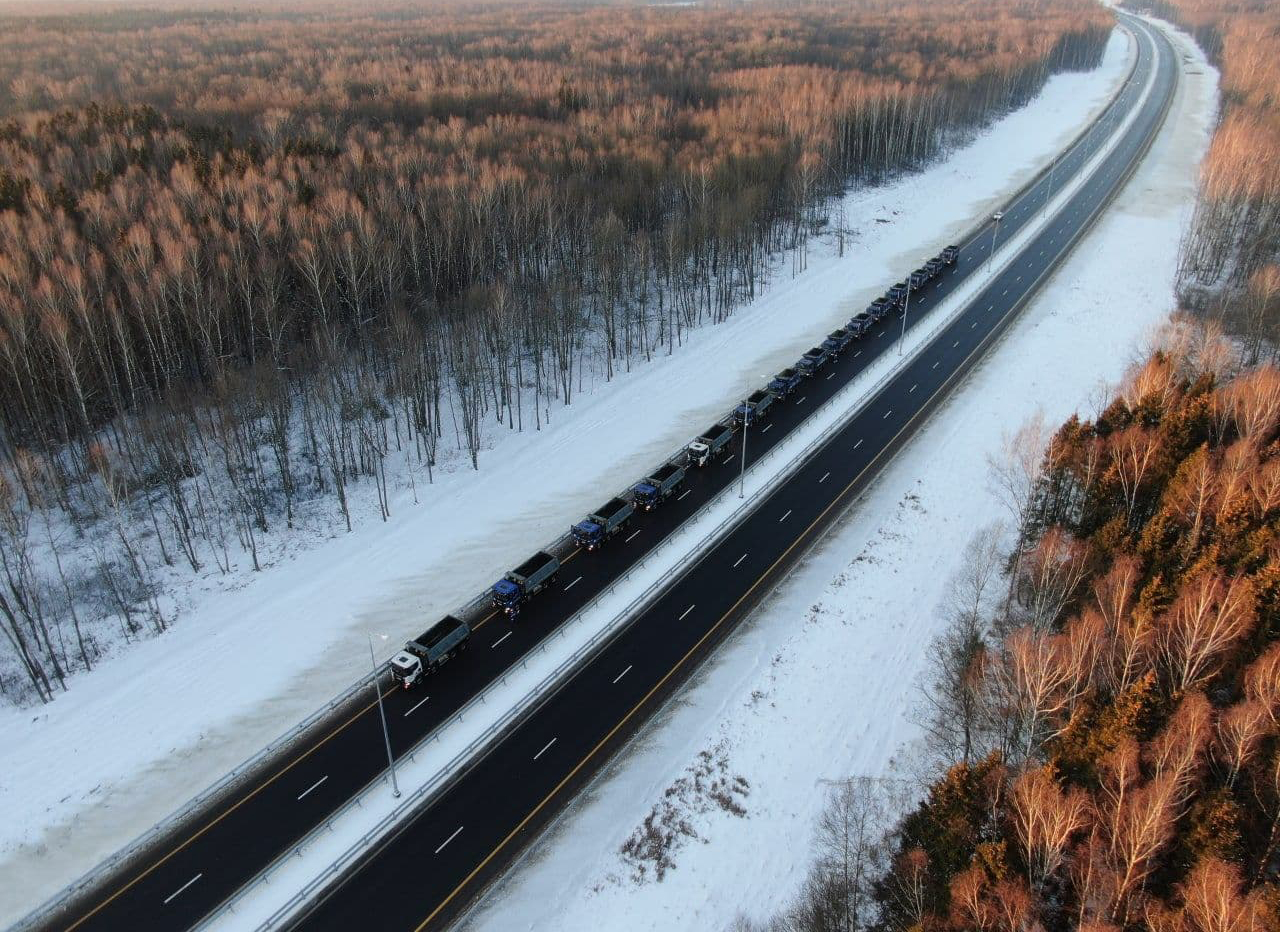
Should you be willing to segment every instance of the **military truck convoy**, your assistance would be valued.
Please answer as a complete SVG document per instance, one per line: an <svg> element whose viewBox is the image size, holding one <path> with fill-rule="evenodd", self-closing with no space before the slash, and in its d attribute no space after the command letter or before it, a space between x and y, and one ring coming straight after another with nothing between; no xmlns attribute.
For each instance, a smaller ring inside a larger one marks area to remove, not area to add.
<svg viewBox="0 0 1280 932"><path fill-rule="evenodd" d="M958 261L959 247L951 244L852 318L803 355L795 365L779 372L765 388L752 393L743 403L736 406L731 419L719 421L693 439L677 457L662 464L623 495L611 499L569 529L576 545L591 552L627 528L638 508L650 512L675 493L686 480L688 466L704 467L729 445L736 431L759 423L776 401L790 396L806 378L810 378L894 311L904 312L910 297ZM473 629L466 621L448 615L417 638L406 643L390 662L391 675L402 688L409 689L466 648ZM514 620L526 602L557 579L562 562L552 553L540 551L492 585L489 596L491 604Z"/></svg>

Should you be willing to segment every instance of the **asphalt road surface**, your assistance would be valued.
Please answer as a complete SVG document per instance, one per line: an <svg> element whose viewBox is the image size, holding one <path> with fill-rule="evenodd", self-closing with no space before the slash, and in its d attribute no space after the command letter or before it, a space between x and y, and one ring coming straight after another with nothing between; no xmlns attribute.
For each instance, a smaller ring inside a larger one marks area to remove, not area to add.
<svg viewBox="0 0 1280 932"><path fill-rule="evenodd" d="M1156 84L1138 119L1096 175L932 343L722 542L690 568L597 656L337 886L301 922L308 929L414 930L441 924L467 904L555 812L750 606L769 589L982 353L1082 228L1125 179L1159 125L1176 84L1177 62L1166 41L1139 25L1139 62L1122 95L1085 137L1059 159L1052 172L1007 206L999 226L989 223L963 244L958 262L911 300L906 327L931 326L930 310L971 276L989 276L984 262L991 249L1044 210L1046 201L1096 150L1098 144L1137 103L1155 64ZM82 930L189 929L385 769L385 750L372 690L367 705L234 796L180 838L171 839L44 927ZM467 652L413 691L388 690L385 703L393 751L403 753L513 665L739 475L742 433L714 461L690 472L683 490L596 552L577 551L566 560L556 586L533 599L514 624L495 612L479 623ZM765 453L881 354L895 351L901 318L884 320L770 411L748 438L748 464Z"/></svg>

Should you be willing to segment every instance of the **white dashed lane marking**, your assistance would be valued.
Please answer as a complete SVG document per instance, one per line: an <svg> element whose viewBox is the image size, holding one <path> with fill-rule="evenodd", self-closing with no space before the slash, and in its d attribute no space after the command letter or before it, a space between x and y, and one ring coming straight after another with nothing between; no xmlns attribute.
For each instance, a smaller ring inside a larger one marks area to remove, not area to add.
<svg viewBox="0 0 1280 932"><path fill-rule="evenodd" d="M201 871L185 884L163 901L166 905L174 899L202 877L203 875Z"/></svg>
<svg viewBox="0 0 1280 932"><path fill-rule="evenodd" d="M433 853L438 854L455 838L459 835L465 826L459 826Z"/></svg>
<svg viewBox="0 0 1280 932"><path fill-rule="evenodd" d="M301 793L297 798L298 802L306 796L321 785L329 778L325 775Z"/></svg>
<svg viewBox="0 0 1280 932"><path fill-rule="evenodd" d="M556 742L557 738L554 738L544 746L538 753L533 756L533 759L536 760L552 746Z"/></svg>

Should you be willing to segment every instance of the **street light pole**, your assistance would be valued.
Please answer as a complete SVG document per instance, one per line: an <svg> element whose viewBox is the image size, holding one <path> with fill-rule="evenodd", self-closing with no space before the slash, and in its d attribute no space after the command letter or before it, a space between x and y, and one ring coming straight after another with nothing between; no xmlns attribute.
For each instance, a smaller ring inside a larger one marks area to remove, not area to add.
<svg viewBox="0 0 1280 932"><path fill-rule="evenodd" d="M993 217L993 235L992 244L989 256L989 262L990 266L994 271L994 257L996 248L997 232L1001 217Z"/></svg>
<svg viewBox="0 0 1280 932"><path fill-rule="evenodd" d="M1054 171L1056 167L1057 155L1055 152L1052 160L1048 180L1048 186L1044 203L1044 208L1043 213L1047 216L1047 210L1052 196Z"/></svg>
<svg viewBox="0 0 1280 932"><path fill-rule="evenodd" d="M902 355L905 338L905 331L910 300L912 289L909 276L906 281L907 286L902 316L902 324L898 349L898 356Z"/></svg>
<svg viewBox="0 0 1280 932"><path fill-rule="evenodd" d="M389 736L389 732L378 679L378 668L372 642L372 635L367 633L373 673L373 685L377 698L392 785L394 798L399 798L401 794L399 790L392 751Z"/></svg>

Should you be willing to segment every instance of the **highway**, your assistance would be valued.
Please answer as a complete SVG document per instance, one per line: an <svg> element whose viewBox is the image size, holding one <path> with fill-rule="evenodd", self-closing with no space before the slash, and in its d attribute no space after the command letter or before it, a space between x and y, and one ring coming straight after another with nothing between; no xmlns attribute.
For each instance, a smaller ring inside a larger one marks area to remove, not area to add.
<svg viewBox="0 0 1280 932"><path fill-rule="evenodd" d="M778 582L797 557L849 503L1000 333L1029 294L1125 178L1159 124L1176 85L1177 63L1166 43L1138 25L1140 59L1121 97L1086 136L1059 159L1053 171L1008 205L996 235L1003 241L1042 211L1052 189L1058 191L1137 101L1156 62L1155 87L1136 122L1099 172L941 334L733 532L683 574L595 657L366 860L301 921L304 928L422 929L453 917L559 809L747 610ZM377 707L370 691L368 704L323 729L309 742L246 784L200 820L44 923L44 928L178 930L194 925L386 768ZM412 692L388 690L385 703L393 750L400 755L513 665L739 475L742 434L714 464L691 472L681 496L634 521L630 530L595 553L575 552L565 562L557 587L534 600L514 624L494 613L480 622L467 653ZM893 352L901 319L885 320L774 409L763 424L750 430L748 463L766 453L882 353ZM983 276L994 233L988 223L963 244L958 264L911 302L907 328L933 326L928 312L970 276Z"/></svg>
<svg viewBox="0 0 1280 932"><path fill-rule="evenodd" d="M973 363L1070 241L1072 233L1121 181L1163 119L1163 106L1175 87L1177 65L1167 46L1161 56L1153 95L1121 145L1096 176L947 329L793 476L718 546L692 566L599 655L451 787L299 923L302 929L338 929L361 923L388 930L414 930L443 922L472 897L605 760L720 636L783 576L793 560L863 487L874 470ZM1016 226L1036 202L1027 198L1007 212L1005 223ZM1136 78L1143 81L1151 63L1151 46L1147 40ZM975 261L971 243L965 258Z"/></svg>

